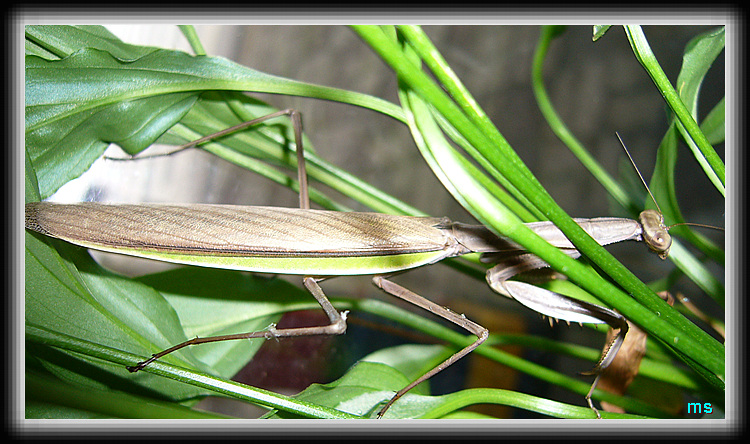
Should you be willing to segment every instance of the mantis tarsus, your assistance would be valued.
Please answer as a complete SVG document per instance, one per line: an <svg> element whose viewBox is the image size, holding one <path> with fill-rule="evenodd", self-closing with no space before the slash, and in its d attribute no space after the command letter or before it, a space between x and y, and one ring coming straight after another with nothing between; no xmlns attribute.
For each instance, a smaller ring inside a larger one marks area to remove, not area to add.
<svg viewBox="0 0 750 444"><path fill-rule="evenodd" d="M328 277L347 275L374 275L373 283L387 293L425 309L463 328L477 337L475 341L396 393L379 411L377 417L382 417L390 406L416 385L430 378L475 349L488 338L488 329L389 280L392 274L469 253L482 253L482 261L496 264L486 272L490 288L546 316L571 322L608 324L619 331L604 348L600 360L590 373L597 375L586 398L589 406L600 416L590 399L600 372L611 363L624 339L628 328L624 317L612 310L509 279L520 273L549 265L508 239L496 235L484 226L462 224L443 218L398 216L374 213L348 213L310 209L302 144L300 114L293 110L283 110L202 138L178 148L185 149L222 135L283 115L289 115L294 125L298 164L300 209L288 208L216 205L122 205L93 203L61 204L38 202L26 204L25 227L31 230L88 248L182 264L260 272L302 275L304 285L322 307L331 324L323 326L285 329L272 328L262 331L192 339L174 346L128 368L132 372L139 371L158 358L190 345L239 339L341 334L346 331L346 312L339 313L328 300L318 283ZM638 221L621 218L576 219L577 223L602 245L628 240L643 240L651 250L666 258L671 240L660 213L654 210L645 210ZM581 254L551 222L527 223L531 229L575 259Z"/></svg>

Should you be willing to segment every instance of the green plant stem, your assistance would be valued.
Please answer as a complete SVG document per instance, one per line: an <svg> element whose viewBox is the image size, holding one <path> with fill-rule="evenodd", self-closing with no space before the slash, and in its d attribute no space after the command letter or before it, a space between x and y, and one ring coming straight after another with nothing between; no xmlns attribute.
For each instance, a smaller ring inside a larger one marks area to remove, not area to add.
<svg viewBox="0 0 750 444"><path fill-rule="evenodd" d="M476 216L482 221L520 244L549 263L556 270L563 272L575 282L605 302L615 307L627 317L642 326L650 326L652 333L666 343L723 378L724 371L723 346L671 308L626 268L618 262L565 214L536 180L529 180L530 172L522 174L521 170L528 171L506 142L495 145L478 130L461 111L422 70L414 66L408 58L402 56L398 47L380 28L371 26L354 26L354 30L396 71L401 81L407 84L446 117L454 127L459 128L467 139L517 187L525 190L530 201L557 225L583 254L604 269L638 301L636 302L597 275L566 256L520 224L520 220L505 212L494 212L500 208L490 203L492 197L486 196L488 200L475 206ZM474 183L473 178L464 178L464 183ZM485 194L482 190L473 190L479 196ZM650 310L643 310L639 304L646 306Z"/></svg>
<svg viewBox="0 0 750 444"><path fill-rule="evenodd" d="M681 124L696 144L720 181L722 186L725 186L725 166L703 133L665 74L658 63L640 26L625 26L625 32L633 48L635 56L644 67L652 79ZM718 190L723 193L723 189Z"/></svg>
<svg viewBox="0 0 750 444"><path fill-rule="evenodd" d="M360 417L333 409L308 403L264 390L255 388L195 371L189 371L157 361L148 366L145 371L176 380L220 394L229 396L271 408L276 408L288 411L307 417L335 419L354 419ZM87 355L122 365L125 372L124 366L138 361L139 356L52 331L38 326L26 324L26 339L37 343Z"/></svg>

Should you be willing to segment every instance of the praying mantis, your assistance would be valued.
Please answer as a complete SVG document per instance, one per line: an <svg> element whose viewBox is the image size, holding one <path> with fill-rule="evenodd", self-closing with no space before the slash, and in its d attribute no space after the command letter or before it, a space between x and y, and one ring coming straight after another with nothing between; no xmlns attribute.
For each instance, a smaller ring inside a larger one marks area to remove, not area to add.
<svg viewBox="0 0 750 444"><path fill-rule="evenodd" d="M192 339L162 351L128 368L131 372L140 371L157 359L187 346L229 340L339 334L346 332L346 312L338 312L324 294L319 282L329 277L347 275L374 275L372 282L386 293L411 303L459 326L476 336L476 340L394 394L377 413L379 419L397 401L414 387L433 376L479 347L489 336L486 328L391 281L389 277L394 274L472 252L482 254L484 261L494 265L487 272L487 281L492 289L546 316L571 322L608 324L620 332L605 347L592 373L598 374L612 362L627 333L626 319L615 311L510 279L519 273L547 266L543 261L507 239L498 236L483 226L462 224L443 218L423 218L370 213L345 213L310 209L302 144L300 114L292 110L283 110L197 140L180 148L186 149L215 137L283 115L291 116L297 149L300 208L254 207L210 205L116 205L85 203L67 205L39 202L26 204L25 225L27 229L88 248L182 264L250 271L302 275L304 285L325 312L330 323L324 326L287 329L270 328L263 331ZM602 245L629 240L644 241L650 249L665 258L669 252L671 240L660 214L653 210L645 210L638 221L620 218L575 219L578 224ZM581 255L558 229L548 221L526 225L572 258ZM591 400L598 375L585 399L599 417Z"/></svg>

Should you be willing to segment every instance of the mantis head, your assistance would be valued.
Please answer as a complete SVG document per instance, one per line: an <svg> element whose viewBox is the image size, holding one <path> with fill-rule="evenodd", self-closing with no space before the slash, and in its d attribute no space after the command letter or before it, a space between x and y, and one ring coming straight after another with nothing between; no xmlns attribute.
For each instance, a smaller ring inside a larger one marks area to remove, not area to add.
<svg viewBox="0 0 750 444"><path fill-rule="evenodd" d="M672 239L667 227L664 224L664 219L662 214L656 210L650 209L640 213L639 220L643 228L642 234L644 241L651 251L659 255L660 259L666 259L668 255L672 243Z"/></svg>

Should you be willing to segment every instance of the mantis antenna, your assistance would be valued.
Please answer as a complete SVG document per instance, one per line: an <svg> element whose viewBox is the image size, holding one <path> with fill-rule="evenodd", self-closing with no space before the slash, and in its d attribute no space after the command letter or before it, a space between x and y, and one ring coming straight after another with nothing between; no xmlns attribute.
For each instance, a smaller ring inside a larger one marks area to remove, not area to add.
<svg viewBox="0 0 750 444"><path fill-rule="evenodd" d="M616 135L635 170L637 174L652 200L656 207L659 214L662 213L658 203L652 193L650 189L640 172L626 146L623 141L618 132L615 132ZM700 227L714 229L724 231L724 229L720 227L704 224L683 222L681 223L676 223L665 227L667 231L676 226L681 226L683 225Z"/></svg>

